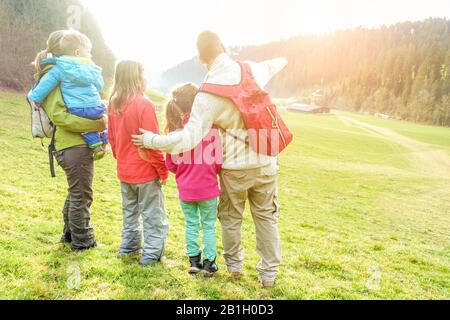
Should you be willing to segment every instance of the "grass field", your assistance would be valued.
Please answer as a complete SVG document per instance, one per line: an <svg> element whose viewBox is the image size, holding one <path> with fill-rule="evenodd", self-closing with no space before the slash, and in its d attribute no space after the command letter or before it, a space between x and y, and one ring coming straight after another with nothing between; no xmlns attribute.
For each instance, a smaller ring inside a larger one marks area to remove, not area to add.
<svg viewBox="0 0 450 320"><path fill-rule="evenodd" d="M66 194L65 174L58 168L56 180L49 177L47 154L38 141L30 139L29 111L20 95L2 92L0 99L0 299L422 299L450 299L450 129L425 126L344 113L322 116L310 116L289 113L285 116L296 136L295 142L281 157L280 193L282 208L280 227L284 257L276 287L269 290L260 289L255 268L258 258L255 248L254 229L249 213L245 218L243 238L246 255L243 280L235 281L225 272L218 231L220 273L213 279L189 276L186 271L187 263L184 253L184 224L177 200L177 193L173 181L164 189L171 227L164 264L143 268L134 259L122 260L117 258L122 223L119 184L115 176L115 163L112 157L96 163L95 194L92 219L98 240L105 246L83 253L73 254L69 247L58 243L62 230L61 208Z"/></svg>

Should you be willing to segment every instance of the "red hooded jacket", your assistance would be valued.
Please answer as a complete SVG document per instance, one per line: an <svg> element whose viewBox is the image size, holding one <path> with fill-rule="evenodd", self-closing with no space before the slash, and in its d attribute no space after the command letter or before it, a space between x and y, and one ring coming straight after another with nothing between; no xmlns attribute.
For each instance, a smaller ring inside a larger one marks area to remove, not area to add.
<svg viewBox="0 0 450 320"><path fill-rule="evenodd" d="M168 170L165 164L164 154L160 151L145 149L139 149L132 143L131 138L132 134L140 135L140 128L159 134L159 127L154 105L150 100L143 96L139 96L122 106L120 114L117 114L113 105L109 105L108 120L108 134L114 157L117 159L117 170L119 180L125 183L132 184L142 184L156 179L167 180L168 176Z"/></svg>

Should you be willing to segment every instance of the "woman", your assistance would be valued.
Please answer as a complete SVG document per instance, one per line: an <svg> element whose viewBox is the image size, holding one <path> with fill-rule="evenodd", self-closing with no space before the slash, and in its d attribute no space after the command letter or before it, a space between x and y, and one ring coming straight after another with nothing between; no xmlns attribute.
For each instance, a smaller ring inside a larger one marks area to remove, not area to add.
<svg viewBox="0 0 450 320"><path fill-rule="evenodd" d="M92 185L94 172L93 159L93 150L88 147L81 134L85 132L103 132L106 128L107 119L91 120L72 115L67 110L60 89L56 88L47 98L42 106L56 127L54 142L55 146L55 157L67 176L68 188L68 193L63 210L64 222L64 228L61 243L71 243L73 251L80 251L96 247L97 243L95 239L93 227L90 223L90 209L93 199ZM49 55L60 56L59 42L66 31L57 31L51 34L47 42L47 50L39 54L36 63L36 80L39 81L53 66L43 64L46 61L41 59Z"/></svg>

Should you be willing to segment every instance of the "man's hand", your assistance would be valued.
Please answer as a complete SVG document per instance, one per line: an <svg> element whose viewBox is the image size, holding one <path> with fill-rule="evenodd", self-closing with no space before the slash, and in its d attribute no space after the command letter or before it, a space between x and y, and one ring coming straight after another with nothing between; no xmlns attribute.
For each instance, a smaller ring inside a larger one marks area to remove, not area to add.
<svg viewBox="0 0 450 320"><path fill-rule="evenodd" d="M144 141L144 135L147 134L153 134L152 132L142 129L140 129L140 133L141 131L142 135L132 135L132 143L138 147L139 148L145 148Z"/></svg>
<svg viewBox="0 0 450 320"><path fill-rule="evenodd" d="M143 135L132 135L132 143L138 147L139 148L144 148L144 144Z"/></svg>

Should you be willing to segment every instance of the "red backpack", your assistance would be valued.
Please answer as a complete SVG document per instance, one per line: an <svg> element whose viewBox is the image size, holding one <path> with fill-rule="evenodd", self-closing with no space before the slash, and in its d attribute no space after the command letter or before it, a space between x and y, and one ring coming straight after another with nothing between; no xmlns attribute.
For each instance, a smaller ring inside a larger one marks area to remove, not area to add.
<svg viewBox="0 0 450 320"><path fill-rule="evenodd" d="M276 156L284 150L293 140L293 135L289 130L285 123L277 111L276 107L271 101L269 94L258 86L255 80L249 65L244 63L239 62L242 73L242 79L240 84L234 85L220 85L204 83L201 87L199 91L230 99L236 106L240 112L248 132L248 140L246 142L256 153L271 156Z"/></svg>

